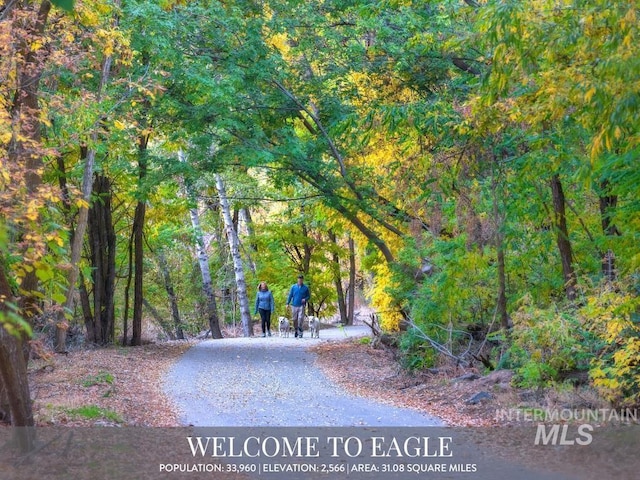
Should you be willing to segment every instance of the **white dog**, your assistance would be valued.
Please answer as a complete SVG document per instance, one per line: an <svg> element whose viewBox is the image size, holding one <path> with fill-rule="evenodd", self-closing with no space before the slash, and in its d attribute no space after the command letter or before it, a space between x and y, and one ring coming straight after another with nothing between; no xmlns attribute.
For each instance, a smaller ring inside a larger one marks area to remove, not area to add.
<svg viewBox="0 0 640 480"><path fill-rule="evenodd" d="M287 337L289 336L290 328L290 323L288 318L280 316L278 320L279 320L279 333L281 337Z"/></svg>
<svg viewBox="0 0 640 480"><path fill-rule="evenodd" d="M308 319L309 329L311 338L319 338L320 322L319 318L314 316L309 316Z"/></svg>

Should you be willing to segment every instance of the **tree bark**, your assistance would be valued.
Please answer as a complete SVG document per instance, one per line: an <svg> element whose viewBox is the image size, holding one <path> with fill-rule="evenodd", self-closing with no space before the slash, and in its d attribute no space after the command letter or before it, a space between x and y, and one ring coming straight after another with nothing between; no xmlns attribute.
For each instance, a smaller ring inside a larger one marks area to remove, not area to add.
<svg viewBox="0 0 640 480"><path fill-rule="evenodd" d="M175 337L182 340L184 339L184 335L182 327L182 323L180 317L178 304L166 258L162 249L158 249L156 253L165 289L169 298L175 332Z"/></svg>
<svg viewBox="0 0 640 480"><path fill-rule="evenodd" d="M246 337L252 336L252 326L243 263L240 253L238 236L234 226L223 180L220 174L216 174L216 184L228 240L234 267L234 271L238 298L244 335Z"/></svg>
<svg viewBox="0 0 640 480"><path fill-rule="evenodd" d="M576 299L576 278L572 263L573 255L566 222L565 203L565 198L561 181L559 175L556 174L552 177L551 184L554 212L554 225L557 237L557 244L560 254L565 285L565 291L567 299L572 300Z"/></svg>
<svg viewBox="0 0 640 480"><path fill-rule="evenodd" d="M604 234L608 237L619 236L620 232L612 219L616 208L618 199L617 195L610 194L610 187L609 182L605 180L601 183L600 188L599 202L602 228ZM603 255L601 259L603 276L607 281L611 282L615 280L617 276L615 265L615 257L612 249L608 249Z"/></svg>
<svg viewBox="0 0 640 480"><path fill-rule="evenodd" d="M349 279L348 296L347 319L347 325L354 325L355 313L356 271L356 267L355 244L353 239L350 235L348 239L349 249Z"/></svg>
<svg viewBox="0 0 640 480"><path fill-rule="evenodd" d="M329 229L329 237L334 246L332 253L332 263L333 277L337 295L338 305L338 309L340 317L340 321L344 324L348 324L348 319L347 306L345 300L344 288L342 282L340 264L340 259L337 250L339 247L335 233L332 229Z"/></svg>
<svg viewBox="0 0 640 480"><path fill-rule="evenodd" d="M207 252L198 212L197 203L186 181L185 182L184 188L187 197L195 202L195 206L190 209L190 215L196 242L196 254L200 269L202 280L202 287L207 303L208 322L212 338L217 339L223 338L220 325L209 265L209 258ZM180 162L186 162L184 152L180 150L178 154Z"/></svg>
<svg viewBox="0 0 640 480"><path fill-rule="evenodd" d="M249 248L244 248L245 253L250 268L253 274L255 275L257 271L257 267L252 255L257 252L257 248L256 244L252 241L254 237L253 223L249 208L244 207L239 210L240 220L244 222L247 230L247 234L250 240Z"/></svg>
<svg viewBox="0 0 640 480"><path fill-rule="evenodd" d="M115 330L115 291L116 269L116 235L112 219L111 198L111 181L103 175L96 175L94 189L97 199L90 208L89 223L89 241L92 264L93 300L93 312L91 329L94 333L93 343L100 345L106 345L114 342Z"/></svg>
<svg viewBox="0 0 640 480"><path fill-rule="evenodd" d="M128 325L130 302L130 289L133 277L133 236L134 230L133 228L129 239L128 248L128 264L127 281L125 286L124 295L123 327L123 333L122 346L128 346Z"/></svg>
<svg viewBox="0 0 640 480"><path fill-rule="evenodd" d="M97 334L95 330L95 323L90 300L89 293L86 286L86 281L81 271L80 274L80 279L79 290L80 300L86 332L86 336L85 343L89 345L97 343Z"/></svg>
<svg viewBox="0 0 640 480"><path fill-rule="evenodd" d="M217 339L223 338L220 328L216 301L213 288L209 265L209 258L205 248L205 244L201 228L197 207L190 208L190 213L192 224L196 238L196 255L198 259L202 280L202 286L203 292L207 301L207 311L209 327L211 332L212 338Z"/></svg>
<svg viewBox="0 0 640 480"><path fill-rule="evenodd" d="M149 134L142 134L139 139L138 153L139 186L138 191L141 196L137 204L135 211L133 227L134 255L134 293L131 346L137 346L142 344L142 319L143 297L143 282L144 252L143 237L146 207L146 199L142 192L144 189L143 184L147 171L147 147L149 139Z"/></svg>
<svg viewBox="0 0 640 480"><path fill-rule="evenodd" d="M501 197L498 192L498 175L495 157L492 172L492 186L494 229L494 241L497 254L498 282L497 308L496 313L501 323L502 328L506 330L509 328L509 319L507 310L505 253L504 242L504 231L505 215L501 213L500 202Z"/></svg>
<svg viewBox="0 0 640 480"><path fill-rule="evenodd" d="M16 438L20 450L24 452L32 450L35 445L35 425L33 416L27 372L27 364L23 350L23 344L26 339L23 333L19 330L11 335L0 322L0 380L7 394L12 425L16 428ZM4 321L12 322L7 316L11 311L10 304L14 303L13 293L10 287L3 264L4 259L0 259L0 314Z"/></svg>

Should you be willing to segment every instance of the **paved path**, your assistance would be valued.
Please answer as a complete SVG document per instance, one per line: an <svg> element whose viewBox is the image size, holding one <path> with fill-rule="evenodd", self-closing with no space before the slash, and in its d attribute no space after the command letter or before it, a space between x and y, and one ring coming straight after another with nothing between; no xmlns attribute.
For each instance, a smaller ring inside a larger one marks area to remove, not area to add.
<svg viewBox="0 0 640 480"><path fill-rule="evenodd" d="M198 427L216 427L216 435L222 430L238 435L248 435L256 429L224 429L224 427L315 427L363 427L357 432L373 432L377 435L403 431L397 427L419 427L444 426L440 420L414 410L396 407L351 395L329 380L315 365L315 357L308 348L320 342L367 335L368 327L334 328L321 330L321 339L310 339L306 331L304 338L255 337L204 341L197 344L185 353L169 372L165 386L166 393L175 401L181 412L181 423ZM455 435L455 462L462 464L477 464L478 473L444 474L433 478L510 480L514 478L521 480L600 479L602 475L585 467L580 474L572 475L570 466L563 465L562 455L553 466L526 453L532 448L533 437L511 433L513 440L508 440L509 429L493 434L478 430L429 429L429 435ZM510 446L522 445L522 455L504 455L498 439ZM263 473L255 477L261 480L277 480L298 478L279 473L267 474ZM383 479L432 478L430 474L407 477L407 473L381 475ZM306 476L311 480L315 478L339 478L325 473ZM350 475L353 479L375 477ZM430 459L418 459L422 463Z"/></svg>
<svg viewBox="0 0 640 480"><path fill-rule="evenodd" d="M344 427L359 427L350 431L360 435L402 435L403 427L444 426L440 420L413 410L395 407L349 394L325 377L315 364L315 357L308 348L323 341L367 335L368 327L350 327L343 329L334 328L321 330L321 339L310 339L306 331L304 338L255 337L204 341L189 349L172 368L166 378L165 390L181 410L181 423L198 427L215 427L216 435L223 431L231 432L235 436L249 435L266 428L270 435L283 431L272 427L293 427L293 431L305 427L331 427L330 431L346 432ZM601 446L590 449L558 450L554 447L535 447L535 430L504 429L500 430L429 428L429 436L453 436L455 447L454 463L477 465L477 473L426 474L409 476L401 472L379 476L385 479L430 478L510 480L516 478L521 480L600 479L628 462L597 457L593 453L624 442L605 441ZM263 472L253 478L261 480L297 479L297 476ZM304 476L310 480L320 478L324 480L343 477L319 474ZM614 477L624 480L632 477L621 471ZM437 459L414 459L422 466ZM375 477L351 475L354 480ZM232 427L256 427L251 430Z"/></svg>
<svg viewBox="0 0 640 480"><path fill-rule="evenodd" d="M198 426L422 426L443 425L437 418L409 409L394 407L351 395L330 381L315 365L315 355L308 351L308 347L332 339L367 335L367 326L321 329L320 339L310 339L307 331L304 338L256 337L204 341L196 345L183 355L169 373L165 389L180 409L182 424Z"/></svg>

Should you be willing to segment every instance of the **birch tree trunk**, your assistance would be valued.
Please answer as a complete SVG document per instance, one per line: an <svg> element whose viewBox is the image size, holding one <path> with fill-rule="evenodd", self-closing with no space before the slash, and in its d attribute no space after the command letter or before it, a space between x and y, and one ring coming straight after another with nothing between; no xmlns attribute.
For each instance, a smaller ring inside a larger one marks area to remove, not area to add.
<svg viewBox="0 0 640 480"><path fill-rule="evenodd" d="M248 263L251 270L254 275L256 274L257 268L254 258L253 253L257 252L257 248L254 242L250 242L254 239L253 222L249 209L250 208L244 207L239 210L239 218L240 222L244 222L246 228L246 232L250 239L249 248L245 248L245 254L247 258Z"/></svg>
<svg viewBox="0 0 640 480"><path fill-rule="evenodd" d="M223 338L220 325L209 265L209 260L200 221L197 205L190 209L190 216L196 240L196 254L198 261L202 278L202 287L207 303L207 309L209 326L212 338L217 339ZM188 198L194 197L185 181L184 189ZM180 150L178 154L180 162L187 162L183 152Z"/></svg>
<svg viewBox="0 0 640 480"><path fill-rule="evenodd" d="M234 266L235 277L244 335L245 337L252 336L252 330L251 319L242 259L240 253L238 236L234 226L226 193L224 183L220 174L216 174L216 185L218 192L222 212Z"/></svg>

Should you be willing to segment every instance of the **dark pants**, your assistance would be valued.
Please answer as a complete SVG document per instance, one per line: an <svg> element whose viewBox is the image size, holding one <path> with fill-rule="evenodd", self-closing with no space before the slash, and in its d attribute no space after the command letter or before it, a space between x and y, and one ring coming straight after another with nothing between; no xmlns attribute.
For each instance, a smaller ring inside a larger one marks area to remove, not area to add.
<svg viewBox="0 0 640 480"><path fill-rule="evenodd" d="M297 307L292 306L292 321L295 331L295 337L303 337L303 326L305 315L305 305Z"/></svg>
<svg viewBox="0 0 640 480"><path fill-rule="evenodd" d="M270 331L271 323L271 310L261 309L260 307L259 312L261 318L261 322L262 330L263 334L268 332Z"/></svg>

